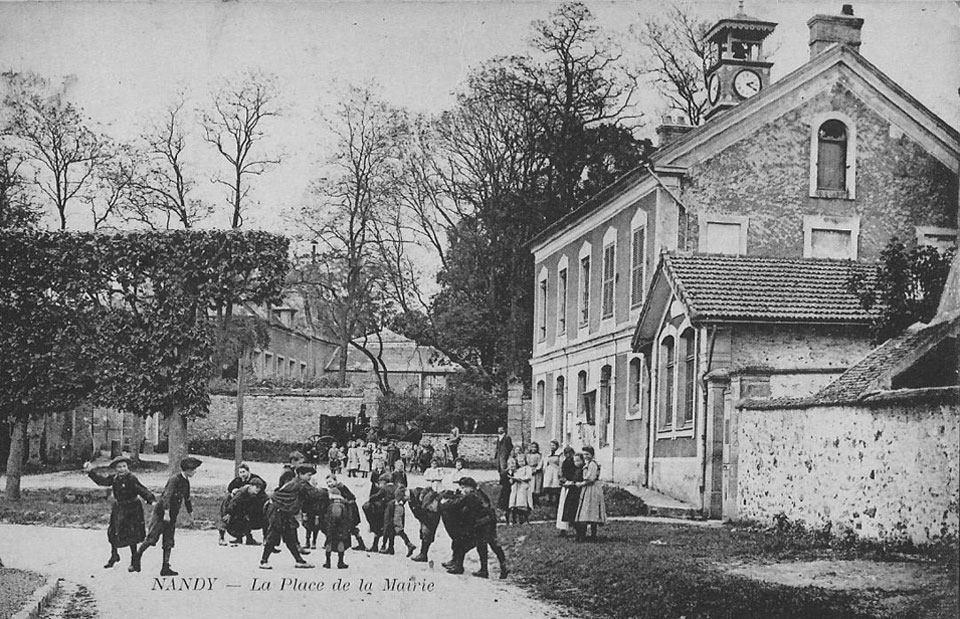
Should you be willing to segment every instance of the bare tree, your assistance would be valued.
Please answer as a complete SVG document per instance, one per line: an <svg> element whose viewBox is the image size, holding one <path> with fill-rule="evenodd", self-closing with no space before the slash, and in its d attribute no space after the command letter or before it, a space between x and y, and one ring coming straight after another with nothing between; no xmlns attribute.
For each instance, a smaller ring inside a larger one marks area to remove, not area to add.
<svg viewBox="0 0 960 619"><path fill-rule="evenodd" d="M242 227L250 189L249 179L263 174L269 167L280 163L280 157L258 154L255 150L264 137L263 125L264 121L279 114L276 80L273 76L258 72L249 72L234 82L223 87L214 94L210 109L203 114L202 122L205 140L213 145L230 166L229 174L215 180L228 189L228 204L232 210L231 228Z"/></svg>
<svg viewBox="0 0 960 619"><path fill-rule="evenodd" d="M380 227L395 207L400 144L405 132L406 114L388 105L369 88L349 87L341 98L341 102L328 122L337 140L337 151L328 162L325 176L312 185L313 202L301 209L297 221L311 233L310 238L320 246L319 260L303 266L299 287L310 295L311 305L322 317L319 323L328 325L339 346L338 379L342 384L346 379L348 353L351 346L369 353L364 344L354 340L380 330L390 304L385 288L386 274L390 267L381 251L385 236ZM385 391L390 387L374 354L368 354Z"/></svg>
<svg viewBox="0 0 960 619"><path fill-rule="evenodd" d="M184 154L187 148L186 115L184 95L180 93L175 101L167 107L159 121L141 136L140 154L135 182L139 193L139 199L132 205L131 218L156 228L157 215L163 220L163 227L170 228L174 223L185 229L192 228L213 212L212 206L193 195L195 182L188 172Z"/></svg>
<svg viewBox="0 0 960 619"><path fill-rule="evenodd" d="M671 108L683 112L694 126L701 124L706 102L705 73L708 67L708 48L703 40L711 25L709 21L697 17L692 9L682 4L674 4L664 11L630 28L645 50L644 69L661 95L668 101Z"/></svg>
<svg viewBox="0 0 960 619"><path fill-rule="evenodd" d="M66 99L62 88L53 88L48 80L31 73L8 73L3 75L7 91L4 101L6 117L4 132L12 140L34 170L33 180L42 195L49 199L59 215L59 228L66 229L69 204L93 184L95 171L106 156L103 138L91 129L89 120L82 111Z"/></svg>

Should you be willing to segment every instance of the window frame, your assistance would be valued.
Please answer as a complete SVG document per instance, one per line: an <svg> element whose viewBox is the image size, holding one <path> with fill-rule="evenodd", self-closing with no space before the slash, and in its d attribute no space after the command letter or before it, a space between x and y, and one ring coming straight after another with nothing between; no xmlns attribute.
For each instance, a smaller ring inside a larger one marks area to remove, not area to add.
<svg viewBox="0 0 960 619"><path fill-rule="evenodd" d="M582 247L578 255L578 284L577 321L578 329L589 328L590 308L591 294L590 294L592 263L592 247L589 243L585 243Z"/></svg>
<svg viewBox="0 0 960 619"><path fill-rule="evenodd" d="M546 426L546 381L542 377L536 384L535 391L536 405L535 427L541 428Z"/></svg>
<svg viewBox="0 0 960 619"><path fill-rule="evenodd" d="M537 303L536 307L537 315L537 329L538 337L537 341L540 343L545 342L547 338L547 319L548 279L546 267L542 268L538 277L537 296Z"/></svg>
<svg viewBox="0 0 960 619"><path fill-rule="evenodd" d="M954 228L931 226L915 226L915 232L917 245L929 245L940 248L938 244L928 242L929 237L937 237L952 236L954 240L954 248L960 247L960 230Z"/></svg>
<svg viewBox="0 0 960 619"><path fill-rule="evenodd" d="M674 428L674 423L676 411L675 401L676 365L676 335L672 329L659 338L658 365L658 391L659 395L657 409L659 432L672 432ZM666 349L669 341L670 348Z"/></svg>
<svg viewBox="0 0 960 619"><path fill-rule="evenodd" d="M601 321L611 320L615 317L616 291L616 242L612 242L604 245L602 258L601 281Z"/></svg>
<svg viewBox="0 0 960 619"><path fill-rule="evenodd" d="M628 362L628 386L627 405L625 417L629 420L642 419L645 410L649 401L649 395L648 391L650 379L649 360L646 355L641 353L630 356Z"/></svg>
<svg viewBox="0 0 960 619"><path fill-rule="evenodd" d="M567 328L567 310L569 279L569 269L567 256L563 256L558 264L557 277L557 336L565 335Z"/></svg>
<svg viewBox="0 0 960 619"><path fill-rule="evenodd" d="M747 243L749 228L749 217L744 215L739 215L715 212L698 213L698 251L702 253L708 253L708 234L709 224L739 225L738 253L734 254L720 254L723 255L747 255Z"/></svg>
<svg viewBox="0 0 960 619"><path fill-rule="evenodd" d="M856 125L852 118L843 113L836 111L830 111L819 114L812 118L810 124L809 181L809 196L814 198L833 199L847 199L851 200L856 198L857 137ZM820 189L818 183L819 145L819 134L821 126L830 121L836 121L842 123L846 130L845 171L844 179L845 188L841 190L827 189Z"/></svg>
<svg viewBox="0 0 960 619"><path fill-rule="evenodd" d="M693 328L688 326L682 331L677 339L684 342L683 358L677 360L678 370L681 362L683 366L683 381L677 380L677 396L679 419L679 429L691 428L694 423L696 407L696 385L697 343L696 332Z"/></svg>
<svg viewBox="0 0 960 619"><path fill-rule="evenodd" d="M805 215L803 219L803 258L840 259L857 260L859 255L860 216L842 217L831 217L816 215ZM844 258L828 257L818 257L813 255L813 233L817 230L850 232L850 250L848 256Z"/></svg>

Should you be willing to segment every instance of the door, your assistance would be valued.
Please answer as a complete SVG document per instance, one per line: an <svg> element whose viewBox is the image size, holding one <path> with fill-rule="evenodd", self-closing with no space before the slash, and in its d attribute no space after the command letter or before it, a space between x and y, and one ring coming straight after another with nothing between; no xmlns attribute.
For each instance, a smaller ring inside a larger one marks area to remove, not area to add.
<svg viewBox="0 0 960 619"><path fill-rule="evenodd" d="M723 445L722 456L723 460L722 471L722 517L724 521L737 520L737 448L738 444L737 431L738 417L735 409L732 405L732 396L729 388L724 391L723 398Z"/></svg>

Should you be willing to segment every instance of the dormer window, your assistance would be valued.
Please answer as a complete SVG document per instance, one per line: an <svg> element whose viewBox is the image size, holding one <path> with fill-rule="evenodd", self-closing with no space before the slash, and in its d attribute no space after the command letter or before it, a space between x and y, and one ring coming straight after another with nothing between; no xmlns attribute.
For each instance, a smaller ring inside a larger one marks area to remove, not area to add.
<svg viewBox="0 0 960 619"><path fill-rule="evenodd" d="M846 169L847 135L846 125L837 120L829 120L819 127L818 138L817 190L827 190L842 191L846 190L845 175Z"/></svg>
<svg viewBox="0 0 960 619"><path fill-rule="evenodd" d="M813 197L851 199L855 197L856 140L856 133L854 124L842 114L832 112L817 117L812 124L811 145L810 195Z"/></svg>

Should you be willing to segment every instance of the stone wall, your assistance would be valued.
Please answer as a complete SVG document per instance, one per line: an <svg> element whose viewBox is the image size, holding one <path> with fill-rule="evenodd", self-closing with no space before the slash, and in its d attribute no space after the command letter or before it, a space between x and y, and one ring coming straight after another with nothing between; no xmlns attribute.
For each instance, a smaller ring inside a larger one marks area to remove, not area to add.
<svg viewBox="0 0 960 619"><path fill-rule="evenodd" d="M458 454L469 464L486 462L493 463L495 454L497 434L461 434L461 440L459 445ZM445 445L448 434L432 433L425 433L422 441L431 443L438 451L442 451L443 445Z"/></svg>
<svg viewBox="0 0 960 619"><path fill-rule="evenodd" d="M244 438L290 442L299 442L320 431L320 415L354 417L359 413L361 404L365 402L363 392L349 389L329 389L303 394L247 394L244 399ZM236 396L212 395L207 416L190 422L189 430L191 439L234 438L236 423Z"/></svg>
<svg viewBox="0 0 960 619"><path fill-rule="evenodd" d="M919 390L908 400L901 395L861 405L767 410L742 409L739 427L738 497L739 517L770 524L778 513L817 529L829 525L834 535L850 530L863 539L924 544L958 536L958 501L960 497L960 410L954 389L951 397L943 397L944 390Z"/></svg>

